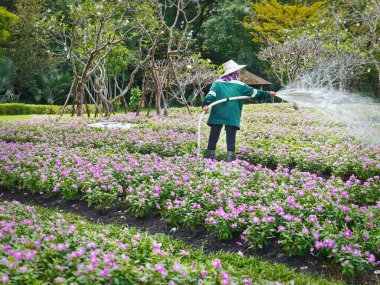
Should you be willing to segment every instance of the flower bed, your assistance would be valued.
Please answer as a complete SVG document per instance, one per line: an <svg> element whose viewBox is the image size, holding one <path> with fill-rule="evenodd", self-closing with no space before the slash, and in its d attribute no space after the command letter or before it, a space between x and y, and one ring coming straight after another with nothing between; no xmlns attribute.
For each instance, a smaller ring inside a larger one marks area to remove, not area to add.
<svg viewBox="0 0 380 285"><path fill-rule="evenodd" d="M186 224L191 227L203 225L223 239L229 238L234 234L241 234L247 245L257 248L265 246L269 238L277 238L289 255L301 255L310 251L314 254L328 258L333 262L341 265L345 272L351 273L355 270L364 270L375 266L378 259L379 249L380 208L379 197L380 180L378 176L363 182L353 176L346 182L334 177L327 180L310 173L281 167L273 171L258 165L254 165L241 161L228 164L186 156L162 158L156 155L126 154L122 155L94 148L90 153L86 148L65 149L61 148L49 148L47 144L19 143L3 143L0 149L0 179L7 189L28 188L35 193L59 194L68 199L84 198L92 205L99 208L107 208L119 203L136 215L143 216L152 211L157 211L172 224Z"/></svg>
<svg viewBox="0 0 380 285"><path fill-rule="evenodd" d="M33 193L45 193L49 195L60 195L67 199L84 199L96 208L106 209L117 204L124 206L132 213L140 217L157 210L171 224L185 224L192 228L203 225L224 240L240 234L246 245L256 248L264 247L271 238L276 239L289 255L302 255L308 252L326 258L341 266L345 274L374 267L379 260L379 216L380 202L379 161L380 147L358 144L355 140L346 138L337 125L332 125L316 117L287 109L281 109L281 114L274 106L249 107L243 118L245 123L239 136L240 142L240 157L248 161L227 163L195 158L193 154L195 147L194 118L176 110L176 116L159 119L125 115L114 118L121 121L138 123L138 127L127 130L99 130L88 127L89 119L49 119L0 124L0 184L7 189L28 189ZM265 165L278 165L276 170L266 169ZM327 174L323 179L316 174ZM254 116L248 117L253 108Z"/></svg>
<svg viewBox="0 0 380 285"><path fill-rule="evenodd" d="M133 228L113 226L107 226L86 222L77 216L63 214L44 209L21 204L15 201L11 202L4 201L0 202L0 284L172 284L258 284L266 284L267 280L281 281L281 284L301 284L305 282L316 284L340 284L336 282L332 282L295 273L281 265L271 265L267 263L235 254L206 255L199 250L195 251L183 244L162 235L155 236L139 232Z"/></svg>
<svg viewBox="0 0 380 285"><path fill-rule="evenodd" d="M65 119L44 119L6 123L0 124L0 141L13 142L20 142L45 143L51 146L69 148L84 147L90 150L99 148L122 152L156 153L163 156L170 156L191 153L196 147L195 135L191 133L179 132L168 129L157 131L147 128L132 128L128 130L118 129L95 129L88 126L91 121L87 119L63 118Z"/></svg>
<svg viewBox="0 0 380 285"><path fill-rule="evenodd" d="M266 105L251 107L252 113L246 113L243 119L245 123L240 136L240 146L239 157L252 163L271 164L281 164L289 166L296 166L298 169L324 175L333 175L348 178L353 174L361 179L367 179L373 176L380 175L380 146L376 146L363 144L353 138L343 130L341 125L332 123L306 110L300 111L284 110L277 106Z"/></svg>

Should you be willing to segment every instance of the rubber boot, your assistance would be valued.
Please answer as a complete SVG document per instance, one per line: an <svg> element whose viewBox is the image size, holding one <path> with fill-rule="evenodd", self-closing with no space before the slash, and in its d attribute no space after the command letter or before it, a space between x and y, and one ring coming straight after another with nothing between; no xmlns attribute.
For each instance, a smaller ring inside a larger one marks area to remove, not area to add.
<svg viewBox="0 0 380 285"><path fill-rule="evenodd" d="M229 162L234 161L236 159L235 154L236 153L232 151L228 151L227 154L227 160L225 161Z"/></svg>
<svg viewBox="0 0 380 285"><path fill-rule="evenodd" d="M215 150L206 150L206 158L213 159L215 159Z"/></svg>

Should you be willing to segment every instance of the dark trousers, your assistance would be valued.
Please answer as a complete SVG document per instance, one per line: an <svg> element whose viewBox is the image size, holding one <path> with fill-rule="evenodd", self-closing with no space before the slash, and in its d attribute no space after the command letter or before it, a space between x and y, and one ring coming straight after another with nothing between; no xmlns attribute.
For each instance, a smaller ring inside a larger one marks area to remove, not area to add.
<svg viewBox="0 0 380 285"><path fill-rule="evenodd" d="M221 130L223 126L224 125L215 124L210 125L210 128L211 126L208 144L208 150L216 150L216 146L220 136ZM231 126L225 125L226 136L227 146L227 150L230 151L235 152L236 138L236 133L238 129L238 128Z"/></svg>

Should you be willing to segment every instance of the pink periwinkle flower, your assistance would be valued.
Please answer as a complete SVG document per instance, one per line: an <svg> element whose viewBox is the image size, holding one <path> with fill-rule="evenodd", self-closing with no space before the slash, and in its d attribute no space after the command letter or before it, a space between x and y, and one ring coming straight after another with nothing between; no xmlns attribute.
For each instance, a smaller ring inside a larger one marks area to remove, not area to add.
<svg viewBox="0 0 380 285"><path fill-rule="evenodd" d="M4 284L8 283L9 279L8 275L4 273L1 273L1 282Z"/></svg>
<svg viewBox="0 0 380 285"><path fill-rule="evenodd" d="M315 244L315 248L318 249L322 248L324 245L324 243L319 241L318 240Z"/></svg>
<svg viewBox="0 0 380 285"><path fill-rule="evenodd" d="M279 232L283 232L287 229L283 226L279 226L278 229Z"/></svg>
<svg viewBox="0 0 380 285"><path fill-rule="evenodd" d="M61 284L65 282L65 278L61 277L57 277L56 279L55 277L55 283L57 284Z"/></svg>
<svg viewBox="0 0 380 285"><path fill-rule="evenodd" d="M308 229L304 228L302 229L302 233L306 235L306 236L310 236L308 235L310 234Z"/></svg>
<svg viewBox="0 0 380 285"><path fill-rule="evenodd" d="M348 239L352 236L352 232L349 230L351 229L347 229L345 233L344 232L344 237Z"/></svg>
<svg viewBox="0 0 380 285"><path fill-rule="evenodd" d="M310 215L309 220L311 223L314 223L318 221L318 217L317 219L316 215Z"/></svg>
<svg viewBox="0 0 380 285"><path fill-rule="evenodd" d="M174 270L179 272L180 271L182 270L182 265L180 264L181 263L175 262L173 266L173 268Z"/></svg>
<svg viewBox="0 0 380 285"><path fill-rule="evenodd" d="M212 264L215 268L219 268L221 265L221 263L219 259L215 259L212 263Z"/></svg>
<svg viewBox="0 0 380 285"><path fill-rule="evenodd" d="M287 198L287 202L291 204L294 204L296 200L294 197L295 196L290 196Z"/></svg>
<svg viewBox="0 0 380 285"><path fill-rule="evenodd" d="M334 240L330 239L326 239L328 240L325 240L324 244L328 247L331 248L333 247L335 243Z"/></svg>
<svg viewBox="0 0 380 285"><path fill-rule="evenodd" d="M164 266L165 265L160 264L156 264L155 267L156 271L160 273L161 275L165 277L167 274L167 272Z"/></svg>

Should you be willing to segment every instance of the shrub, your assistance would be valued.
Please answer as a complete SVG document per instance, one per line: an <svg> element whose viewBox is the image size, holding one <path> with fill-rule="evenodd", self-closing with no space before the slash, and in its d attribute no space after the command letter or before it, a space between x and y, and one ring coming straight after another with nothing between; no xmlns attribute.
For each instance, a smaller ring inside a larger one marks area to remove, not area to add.
<svg viewBox="0 0 380 285"><path fill-rule="evenodd" d="M141 89L140 91L139 87L136 87L131 89L130 104L130 110L133 111L137 111L137 109L138 109L141 96Z"/></svg>
<svg viewBox="0 0 380 285"><path fill-rule="evenodd" d="M0 115L15 115L36 114L59 114L60 112L60 108L59 106L51 105L36 105L17 103L6 103L4 104L0 104Z"/></svg>

